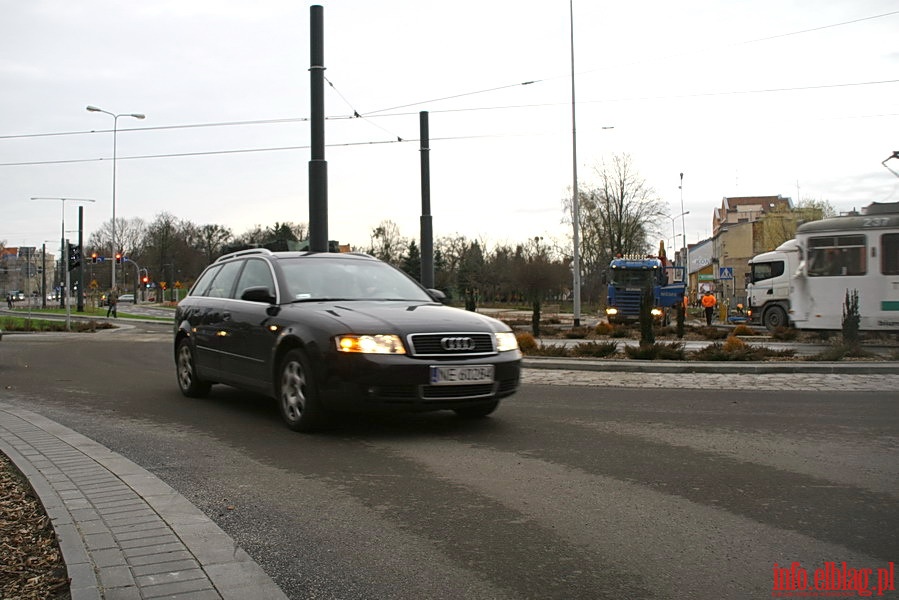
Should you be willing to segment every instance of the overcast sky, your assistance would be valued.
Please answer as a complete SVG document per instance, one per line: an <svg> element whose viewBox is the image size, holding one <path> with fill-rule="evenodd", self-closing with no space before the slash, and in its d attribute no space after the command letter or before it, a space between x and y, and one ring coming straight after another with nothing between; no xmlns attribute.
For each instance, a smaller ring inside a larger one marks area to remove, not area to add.
<svg viewBox="0 0 899 600"><path fill-rule="evenodd" d="M29 200L33 196L95 199L85 206L85 236L112 217L112 116L85 111L87 104L115 113L145 113L146 120L119 117L116 215L150 221L163 210L198 224L218 223L239 234L256 225L308 221L310 2L205 0L127 2L107 0L0 0L0 239L15 247L59 240L63 203L67 230L77 229L77 203ZM827 200L842 212L878 201L899 201L899 179L881 164L899 145L899 0L705 0L621 2L574 0L577 167L581 187L596 183L595 169L614 154L627 154L681 229L681 193L689 243L710 235L712 212L725 196L777 195ZM430 111L432 211L435 237L460 234L498 244L538 236L563 240L571 234L561 207L573 184L569 0L336 0L323 2L326 91L326 156L329 172L329 238L364 247L377 223L390 218L405 237L418 237L421 204L418 111ZM670 244L672 221L665 220L660 228Z"/></svg>

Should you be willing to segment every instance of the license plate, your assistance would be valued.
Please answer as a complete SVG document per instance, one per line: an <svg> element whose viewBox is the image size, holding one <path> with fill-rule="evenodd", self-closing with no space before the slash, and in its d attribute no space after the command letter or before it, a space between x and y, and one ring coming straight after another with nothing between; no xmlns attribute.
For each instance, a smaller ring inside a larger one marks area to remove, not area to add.
<svg viewBox="0 0 899 600"><path fill-rule="evenodd" d="M435 386L458 385L492 383L494 380L494 365L458 366L446 365L444 366L430 366L430 384Z"/></svg>

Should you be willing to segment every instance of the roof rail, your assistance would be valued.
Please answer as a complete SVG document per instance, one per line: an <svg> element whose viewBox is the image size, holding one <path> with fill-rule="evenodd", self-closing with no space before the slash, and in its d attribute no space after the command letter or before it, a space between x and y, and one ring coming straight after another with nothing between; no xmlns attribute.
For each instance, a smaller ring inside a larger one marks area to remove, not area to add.
<svg viewBox="0 0 899 600"><path fill-rule="evenodd" d="M252 248L229 253L221 256L214 262L217 262L242 256L263 254L268 255L274 254L271 251L265 248Z"/></svg>

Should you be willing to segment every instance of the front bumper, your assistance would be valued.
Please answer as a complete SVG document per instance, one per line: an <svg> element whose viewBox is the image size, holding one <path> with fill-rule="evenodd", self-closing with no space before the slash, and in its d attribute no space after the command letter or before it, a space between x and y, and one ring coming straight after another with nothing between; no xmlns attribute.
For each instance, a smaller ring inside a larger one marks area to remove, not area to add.
<svg viewBox="0 0 899 600"><path fill-rule="evenodd" d="M453 361L381 355L348 355L334 357L319 388L324 406L329 409L343 411L391 410L396 411L426 411L461 408L488 404L515 393L520 385L521 353L516 351L493 356ZM494 365L494 382L456 385L431 385L429 379L430 365Z"/></svg>

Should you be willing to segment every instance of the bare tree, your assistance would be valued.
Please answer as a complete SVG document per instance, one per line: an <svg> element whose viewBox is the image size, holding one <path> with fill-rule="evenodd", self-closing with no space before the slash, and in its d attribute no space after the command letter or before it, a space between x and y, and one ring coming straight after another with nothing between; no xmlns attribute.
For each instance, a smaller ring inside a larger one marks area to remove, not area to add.
<svg viewBox="0 0 899 600"><path fill-rule="evenodd" d="M398 225L390 220L384 220L372 231L370 244L368 252L377 258L394 265L399 266L403 257L403 253L408 245L408 241L401 236Z"/></svg>
<svg viewBox="0 0 899 600"><path fill-rule="evenodd" d="M650 239L660 232L665 212L665 206L654 191L637 172L630 155L613 155L607 164L604 160L594 171L599 183L579 190L579 219L581 267L586 276L585 280L588 293L595 294L601 289L609 263L616 254L645 254L652 248ZM563 200L567 215L571 215L571 198Z"/></svg>
<svg viewBox="0 0 899 600"><path fill-rule="evenodd" d="M229 228L215 224L207 224L198 228L197 233L196 245L200 251L204 254L207 263L211 263L217 257L221 254L224 247L232 238L233 234Z"/></svg>
<svg viewBox="0 0 899 600"><path fill-rule="evenodd" d="M803 223L836 216L836 211L829 201L807 198L802 200L792 209L783 208L765 213L753 227L753 253L757 254L772 250L786 241L795 237L797 227Z"/></svg>
<svg viewBox="0 0 899 600"><path fill-rule="evenodd" d="M105 257L108 251L113 254L118 251L123 251L126 256L138 254L142 251L146 238L147 224L143 219L136 217L131 219L123 218L116 218L115 236L117 248L112 249L112 220L106 221L88 237L87 248Z"/></svg>
<svg viewBox="0 0 899 600"><path fill-rule="evenodd" d="M542 307L544 300L549 296L560 296L568 275L567 270L562 262L553 260L550 247L544 243L542 237L536 237L528 240L525 244L517 246L513 261L515 268L515 278L519 288L532 306L532 330L534 336L539 336Z"/></svg>

